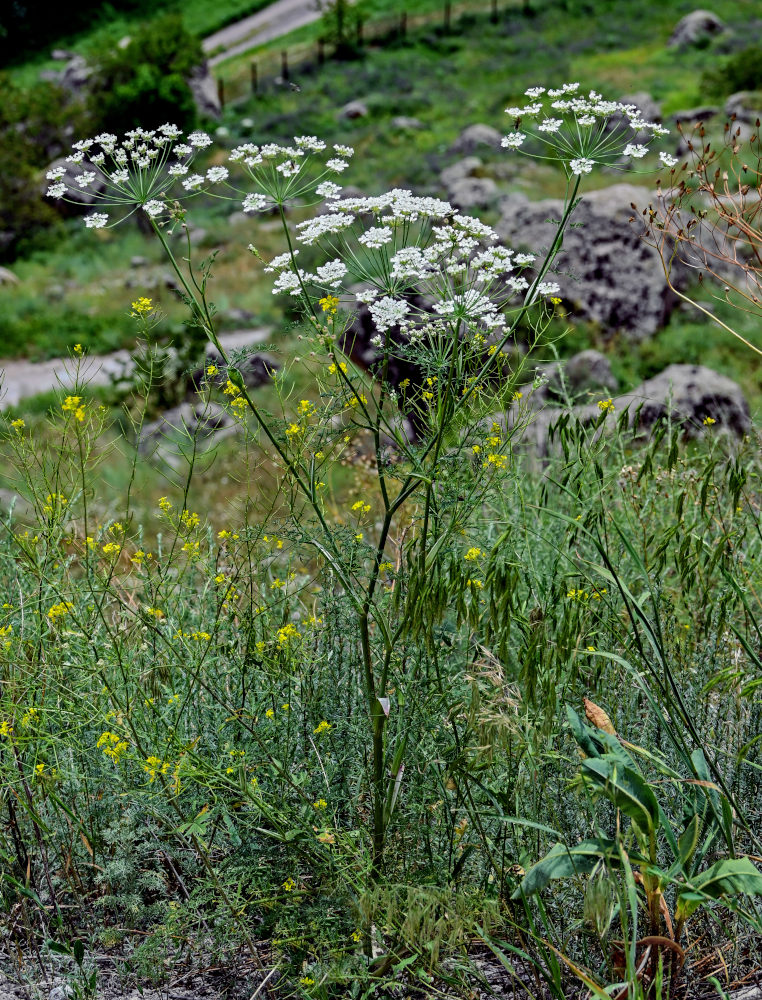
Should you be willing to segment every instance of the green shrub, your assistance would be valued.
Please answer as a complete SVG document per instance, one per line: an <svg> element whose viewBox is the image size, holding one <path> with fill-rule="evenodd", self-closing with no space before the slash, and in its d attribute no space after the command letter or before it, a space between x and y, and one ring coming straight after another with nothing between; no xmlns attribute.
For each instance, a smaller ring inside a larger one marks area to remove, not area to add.
<svg viewBox="0 0 762 1000"><path fill-rule="evenodd" d="M180 15L168 14L153 20L141 27L123 48L115 47L103 53L93 52L89 58L96 66L89 105L95 129L104 128L110 131L123 132L139 126L154 128L169 120L187 128L196 122L196 111L188 80L193 69L203 61L203 54L199 40L184 28Z"/></svg>
<svg viewBox="0 0 762 1000"><path fill-rule="evenodd" d="M719 66L704 71L701 81L701 91L709 98L721 98L733 93L744 90L762 90L762 45L756 44L742 49L726 59Z"/></svg>

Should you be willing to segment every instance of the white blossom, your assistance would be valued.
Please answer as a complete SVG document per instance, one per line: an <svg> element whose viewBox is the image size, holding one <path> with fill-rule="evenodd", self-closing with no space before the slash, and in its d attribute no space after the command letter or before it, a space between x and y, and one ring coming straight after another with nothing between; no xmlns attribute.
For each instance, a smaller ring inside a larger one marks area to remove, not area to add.
<svg viewBox="0 0 762 1000"><path fill-rule="evenodd" d="M669 168L673 168L678 162L677 158L667 153L663 152L659 154L659 159L663 165Z"/></svg>
<svg viewBox="0 0 762 1000"><path fill-rule="evenodd" d="M154 218L161 214L165 209L164 203L157 199L151 199L143 205L143 210L152 218Z"/></svg>
<svg viewBox="0 0 762 1000"><path fill-rule="evenodd" d="M377 249L391 242L393 235L391 227L376 227L365 232L358 237L358 241L365 246L371 249Z"/></svg>
<svg viewBox="0 0 762 1000"><path fill-rule="evenodd" d="M326 161L326 168L335 172L340 173L346 169L348 165L347 161L337 158L333 158Z"/></svg>
<svg viewBox="0 0 762 1000"><path fill-rule="evenodd" d="M243 211L247 213L254 212L258 212L264 210L267 204L267 199L262 193L251 193L246 195L242 204Z"/></svg>
<svg viewBox="0 0 762 1000"><path fill-rule="evenodd" d="M49 186L46 193L49 198L60 199L65 195L67 188L66 183L60 182Z"/></svg>
<svg viewBox="0 0 762 1000"><path fill-rule="evenodd" d="M634 158L641 158L647 154L647 147L641 144L627 144L623 151L623 156L630 156Z"/></svg>
<svg viewBox="0 0 762 1000"><path fill-rule="evenodd" d="M108 219L108 215L104 213L99 213L95 212L85 217L84 222L86 227L94 229L103 228L107 225Z"/></svg>
<svg viewBox="0 0 762 1000"><path fill-rule="evenodd" d="M502 137L501 144L504 148L517 148L522 145L526 138L525 134L517 131Z"/></svg>
<svg viewBox="0 0 762 1000"><path fill-rule="evenodd" d="M324 181L316 187L315 192L318 196L330 200L335 200L339 198L342 190L341 186L331 181Z"/></svg>
<svg viewBox="0 0 762 1000"><path fill-rule="evenodd" d="M370 304L369 309L377 331L382 332L399 324L404 319L408 312L409 306L405 300L398 300L387 296Z"/></svg>
<svg viewBox="0 0 762 1000"><path fill-rule="evenodd" d="M201 131L195 131L188 135L187 139L190 146L200 149L208 147L212 142L211 136Z"/></svg>
<svg viewBox="0 0 762 1000"><path fill-rule="evenodd" d="M206 174L207 180L213 183L217 183L226 180L229 175L229 171L226 167L217 165L219 166L213 166L208 169Z"/></svg>
<svg viewBox="0 0 762 1000"><path fill-rule="evenodd" d="M343 278L347 272L347 267L341 260L336 259L320 266L316 269L316 273L319 283L326 285L331 288L335 288L339 286Z"/></svg>
<svg viewBox="0 0 762 1000"><path fill-rule="evenodd" d="M578 158L570 161L569 166L572 173L576 175L580 175L590 173L592 170L595 162L587 158Z"/></svg>

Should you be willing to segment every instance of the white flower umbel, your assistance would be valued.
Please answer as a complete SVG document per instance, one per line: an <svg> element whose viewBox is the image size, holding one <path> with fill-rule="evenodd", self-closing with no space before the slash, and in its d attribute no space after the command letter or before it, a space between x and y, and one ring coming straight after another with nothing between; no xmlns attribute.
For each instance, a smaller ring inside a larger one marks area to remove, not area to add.
<svg viewBox="0 0 762 1000"><path fill-rule="evenodd" d="M249 193L241 192L245 196L243 206L245 212L259 211L271 207L282 207L297 201L310 203L320 199L334 201L340 197L341 187L330 178L347 167L346 159L338 160L326 151L326 143L314 136L297 136L291 146L269 143L262 146L246 143L234 148L229 155L229 162L241 168L247 176L247 188L253 188ZM344 157L351 156L351 147L344 147Z"/></svg>
<svg viewBox="0 0 762 1000"><path fill-rule="evenodd" d="M581 96L578 83L569 83L560 88L547 90L541 87L530 88L525 93L530 100L526 105L506 108L506 112L513 120L515 130L502 139L503 148L520 149L530 155L562 163L569 178L590 172L596 164L624 168L623 158L640 159L648 153L651 139L669 133L659 124L644 121L640 111L634 106L606 100L594 90Z"/></svg>
<svg viewBox="0 0 762 1000"><path fill-rule="evenodd" d="M192 132L186 145L176 141L183 135L176 125L166 124L155 130L133 129L120 138L110 133L101 133L93 138L76 141L66 161L86 168L69 173L66 167L59 167L48 172L48 179L55 181L47 190L48 197L67 200L67 192L87 189L94 201L104 208L116 209L123 219L142 207L152 219L164 212L166 198L176 185L176 179L186 174L196 152L211 144L211 139L203 132ZM107 213L96 211L84 218L87 228L103 228L109 224ZM186 191L191 192L204 185L205 179L200 175L193 175L182 183ZM222 179L220 172L227 168L210 168L209 180ZM70 201L78 204L76 195Z"/></svg>

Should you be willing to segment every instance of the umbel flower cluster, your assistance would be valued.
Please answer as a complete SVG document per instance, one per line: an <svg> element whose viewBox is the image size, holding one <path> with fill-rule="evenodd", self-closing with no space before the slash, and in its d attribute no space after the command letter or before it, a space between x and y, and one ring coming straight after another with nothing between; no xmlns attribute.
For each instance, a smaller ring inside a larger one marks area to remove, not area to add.
<svg viewBox="0 0 762 1000"><path fill-rule="evenodd" d="M504 146L561 163L570 185L564 214L553 248L528 276L525 269L535 261L532 255L515 253L499 244L495 231L477 219L459 214L448 202L398 189L377 196L344 198L336 178L348 167L353 148L337 144L331 148L316 136L298 136L288 145L243 143L227 154L226 166L215 153L215 163L202 171L192 169L198 152L211 146L211 138L201 131L184 135L170 123L152 131L135 129L120 140L109 133L76 143L69 161L78 168L68 178L66 168L51 170L49 196L61 199L71 189L89 189L97 202L120 209L122 218L139 209L147 214L161 240L161 217L177 217L179 203L202 192L238 202L247 214L278 208L290 250L270 261L265 270L275 275L273 291L297 297L305 313L319 325L318 305L330 302L329 315L335 316L341 297L366 304L375 325L375 347L390 346L389 330L398 329L413 345L425 325L427 337L492 337L495 344L511 330L510 309L524 310L542 296L556 296L559 286L545 278L574 206L580 179L598 164L618 165L647 155L649 142L668 130L644 120L636 107L606 100L594 91L579 96L579 84L569 83L558 89L532 88L526 91L528 105L506 109L517 127L502 140ZM302 207L323 202L322 213L294 225L286 222L284 207L297 201ZM94 211L84 219L90 229L114 224L105 211ZM303 269L297 260L301 248L307 249L311 267ZM673 158L661 153L661 161L671 167Z"/></svg>
<svg viewBox="0 0 762 1000"><path fill-rule="evenodd" d="M447 201L414 195L408 190L395 189L381 196L342 199L333 203L332 211L296 225L296 240L306 246L317 246L334 254L311 273L299 268L295 259L300 250L273 259L265 270L276 273L273 291L312 298L311 288L343 294L359 281L367 286L353 295L368 306L377 332L374 346L381 346L385 332L395 327L415 341L424 310L415 306L406 293L415 288L431 305L425 310L427 337L456 325L485 334L499 334L507 324L501 308L506 299L520 293L554 295L558 290L557 283L541 281L533 288L521 271L535 260L532 254L516 254L498 243L495 231L477 219L457 213Z"/></svg>
<svg viewBox="0 0 762 1000"><path fill-rule="evenodd" d="M65 200L69 191L87 190L94 202L121 212L121 216L112 222L105 211L94 211L84 218L87 228L101 228L116 224L140 208L154 220L170 211L171 205L205 191L227 198L241 197L243 212L257 212L309 195L327 199L338 198L341 188L331 180L347 168L353 148L336 144L326 156L327 144L313 136L295 137L292 146L242 144L228 155L231 166L240 167L256 185L256 191L237 190L230 182L230 167L220 164L209 166L203 173L191 170L197 153L213 144L209 135L201 131L190 132L186 138L176 125L166 124L155 130L134 129L122 138L106 133L74 143L72 154L66 160L78 169L69 171L63 166L53 168L45 175L51 183L47 191L48 197Z"/></svg>
<svg viewBox="0 0 762 1000"><path fill-rule="evenodd" d="M545 153L535 153L522 149L530 155L562 162L568 174L579 176L591 172L595 165L620 166L622 159L640 159L648 153L648 144L654 137L668 134L668 130L660 125L644 120L640 111L635 105L609 101L592 89L587 96L578 95L580 83L570 83L556 89L537 87L530 88L524 93L531 101L522 107L508 107L505 112L514 120L515 130L502 139L503 148L520 149L530 137ZM660 160L666 167L674 166L677 161L667 153L660 153Z"/></svg>

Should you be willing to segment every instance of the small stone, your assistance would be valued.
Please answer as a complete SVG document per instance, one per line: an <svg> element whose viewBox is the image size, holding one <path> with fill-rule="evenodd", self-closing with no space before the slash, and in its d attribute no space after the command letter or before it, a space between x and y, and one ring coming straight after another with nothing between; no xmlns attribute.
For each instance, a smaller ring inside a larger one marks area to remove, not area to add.
<svg viewBox="0 0 762 1000"><path fill-rule="evenodd" d="M700 9L692 12L681 19L675 27L667 44L669 48L681 48L696 45L709 39L721 33L725 27L724 22L716 15L709 11Z"/></svg>
<svg viewBox="0 0 762 1000"><path fill-rule="evenodd" d="M340 117L351 120L369 116L369 111L367 104L360 100L353 100L344 105L340 111Z"/></svg>
<svg viewBox="0 0 762 1000"><path fill-rule="evenodd" d="M497 150L501 148L502 134L494 128L482 123L476 123L465 128L450 147L450 152L470 153L479 147L487 147Z"/></svg>

